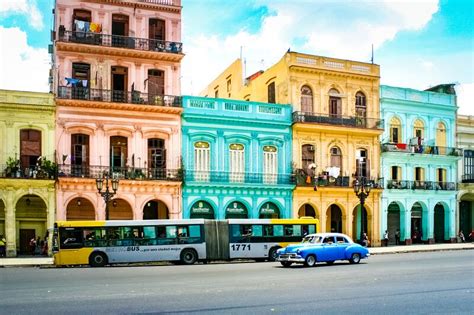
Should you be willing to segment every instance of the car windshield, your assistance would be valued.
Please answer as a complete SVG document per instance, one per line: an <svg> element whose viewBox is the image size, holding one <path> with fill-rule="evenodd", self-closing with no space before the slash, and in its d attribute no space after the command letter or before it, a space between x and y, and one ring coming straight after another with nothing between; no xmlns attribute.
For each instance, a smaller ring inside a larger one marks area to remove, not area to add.
<svg viewBox="0 0 474 315"><path fill-rule="evenodd" d="M302 243L321 243L322 237L317 235L308 235L303 238Z"/></svg>

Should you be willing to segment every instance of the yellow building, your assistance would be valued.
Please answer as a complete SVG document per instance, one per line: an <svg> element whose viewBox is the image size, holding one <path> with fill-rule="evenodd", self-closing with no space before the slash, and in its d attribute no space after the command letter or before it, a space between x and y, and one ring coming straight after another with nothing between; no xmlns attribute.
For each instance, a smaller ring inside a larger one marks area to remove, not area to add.
<svg viewBox="0 0 474 315"><path fill-rule="evenodd" d="M242 80L242 62L238 59L232 64L201 93L202 96L228 98L270 103L293 104L293 165L296 176L297 184L293 197L293 217L309 215L319 218L323 231L339 231L350 235L355 239L359 239L361 229L368 232L369 238L374 245L380 244L379 228L381 185L379 177L380 161L379 137L382 133L383 124L379 118L379 84L380 69L378 65L291 52L287 52L280 61L265 71L260 71ZM359 206L360 202L353 189L354 180L370 182L372 189L366 201L362 227Z"/></svg>
<svg viewBox="0 0 474 315"><path fill-rule="evenodd" d="M6 253L8 257L13 257L19 254L32 254L29 243L32 238L39 238L44 241L49 228L53 227L55 216L55 178L57 171L54 162L54 148L55 108L52 94L42 93L0 90L0 232L6 239Z"/></svg>

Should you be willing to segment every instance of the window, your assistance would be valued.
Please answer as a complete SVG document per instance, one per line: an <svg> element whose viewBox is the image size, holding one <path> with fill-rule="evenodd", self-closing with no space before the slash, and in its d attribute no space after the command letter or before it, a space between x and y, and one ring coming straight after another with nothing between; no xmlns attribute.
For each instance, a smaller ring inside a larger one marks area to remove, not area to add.
<svg viewBox="0 0 474 315"><path fill-rule="evenodd" d="M311 88L305 85L301 89L301 111L305 113L313 113L313 94Z"/></svg>
<svg viewBox="0 0 474 315"><path fill-rule="evenodd" d="M264 146L263 149L263 163L264 183L267 184L275 184L277 181L277 173L278 165L277 152L277 148L274 146Z"/></svg>
<svg viewBox="0 0 474 315"><path fill-rule="evenodd" d="M228 78L226 84L227 92L230 94L232 87L231 78Z"/></svg>
<svg viewBox="0 0 474 315"><path fill-rule="evenodd" d="M120 172L126 165L128 154L128 140L126 137L118 136L111 136L110 139L110 166Z"/></svg>
<svg viewBox="0 0 474 315"><path fill-rule="evenodd" d="M443 183L447 181L446 173L446 169L440 168L438 168L437 171L437 181L439 182L443 182Z"/></svg>
<svg viewBox="0 0 474 315"><path fill-rule="evenodd" d="M219 97L219 92L218 88L220 87L216 86L214 92L214 97L217 98Z"/></svg>
<svg viewBox="0 0 474 315"><path fill-rule="evenodd" d="M166 32L165 31L165 22L164 20L156 19L149 19L149 39L157 41L164 41ZM155 48L161 46L153 45L151 44L150 48Z"/></svg>
<svg viewBox="0 0 474 315"><path fill-rule="evenodd" d="M244 145L240 144L230 144L229 149L229 158L230 178L231 182L244 182L245 164L245 154Z"/></svg>
<svg viewBox="0 0 474 315"><path fill-rule="evenodd" d="M438 153L441 154L446 154L446 145L447 147L446 138L446 127L443 122L439 122L437 126L436 135L436 146L438 146Z"/></svg>
<svg viewBox="0 0 474 315"><path fill-rule="evenodd" d="M86 32L85 28L84 27L80 28L83 24L79 22L91 22L91 12L86 10L78 9L74 9L72 23L73 23L72 28L73 31L82 32Z"/></svg>
<svg viewBox="0 0 474 315"><path fill-rule="evenodd" d="M329 115L332 117L338 117L342 116L342 101L340 96L339 91L333 88L334 89L329 90Z"/></svg>
<svg viewBox="0 0 474 315"><path fill-rule="evenodd" d="M309 144L306 144L302 146L302 167L303 169L308 175L313 176L315 170L309 167L310 165L315 163L315 153L314 146Z"/></svg>
<svg viewBox="0 0 474 315"><path fill-rule="evenodd" d="M268 99L268 103L276 103L275 92L275 82L273 82L269 84L267 88Z"/></svg>
<svg viewBox="0 0 474 315"><path fill-rule="evenodd" d="M154 178L166 178L166 159L165 140L157 138L148 139L148 165L149 171ZM137 166L142 167L142 164Z"/></svg>
<svg viewBox="0 0 474 315"><path fill-rule="evenodd" d="M369 177L368 166L369 168L369 162L367 154L367 151L364 149L357 149L356 152L356 176Z"/></svg>
<svg viewBox="0 0 474 315"><path fill-rule="evenodd" d="M396 166L392 166L391 169L391 179L394 180L400 180L402 179L401 168L401 167Z"/></svg>
<svg viewBox="0 0 474 315"><path fill-rule="evenodd" d="M330 236L332 237L325 237L323 241L323 243L331 244L334 243L334 237Z"/></svg>
<svg viewBox="0 0 474 315"><path fill-rule="evenodd" d="M464 167L463 180L467 181L470 180L474 180L474 151L472 150L464 150Z"/></svg>
<svg viewBox="0 0 474 315"><path fill-rule="evenodd" d="M63 249L67 249L82 248L83 246L83 230L80 228L62 228L64 229L60 229L60 248Z"/></svg>
<svg viewBox="0 0 474 315"><path fill-rule="evenodd" d="M196 175L194 180L203 181L209 181L210 163L210 146L208 142L199 141L194 144L194 162Z"/></svg>
<svg viewBox="0 0 474 315"><path fill-rule="evenodd" d="M395 117L393 117L390 122L390 142L393 143L400 143L401 141L401 123L399 119Z"/></svg>
<svg viewBox="0 0 474 315"><path fill-rule="evenodd" d="M337 147L332 147L330 150L330 159L331 167L337 167L340 169L342 169L342 157L341 150Z"/></svg>
<svg viewBox="0 0 474 315"><path fill-rule="evenodd" d="M38 161L38 158L42 155L41 146L41 131L30 129L24 129L20 131L20 160L21 168L27 168L35 166Z"/></svg>
<svg viewBox="0 0 474 315"><path fill-rule="evenodd" d="M349 241L345 238L341 236L337 236L336 239L337 243L349 243Z"/></svg>
<svg viewBox="0 0 474 315"><path fill-rule="evenodd" d="M418 181L422 181L426 180L424 178L424 168L420 167L416 167L415 170L415 180Z"/></svg>
<svg viewBox="0 0 474 315"><path fill-rule="evenodd" d="M356 105L355 103L356 111L356 116L359 117L366 118L367 107L366 106L366 98L365 94L361 92L357 92L356 95Z"/></svg>
<svg viewBox="0 0 474 315"><path fill-rule="evenodd" d="M424 126L423 122L419 119L417 119L414 123L414 133L413 135L414 137L423 138L424 132Z"/></svg>

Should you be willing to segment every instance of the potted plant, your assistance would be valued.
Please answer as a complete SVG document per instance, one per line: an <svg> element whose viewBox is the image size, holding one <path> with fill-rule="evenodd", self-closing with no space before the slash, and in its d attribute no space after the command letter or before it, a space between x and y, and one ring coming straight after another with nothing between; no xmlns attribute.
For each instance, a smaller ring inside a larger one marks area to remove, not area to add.
<svg viewBox="0 0 474 315"><path fill-rule="evenodd" d="M18 173L20 169L20 160L15 157L16 158L10 157L9 157L6 162L6 169L5 171L7 176L12 177L18 176Z"/></svg>
<svg viewBox="0 0 474 315"><path fill-rule="evenodd" d="M41 157L38 159L37 166L38 176L40 177L44 177L52 179L56 178L57 173L58 171L58 167L57 163L54 162L49 160L45 157Z"/></svg>

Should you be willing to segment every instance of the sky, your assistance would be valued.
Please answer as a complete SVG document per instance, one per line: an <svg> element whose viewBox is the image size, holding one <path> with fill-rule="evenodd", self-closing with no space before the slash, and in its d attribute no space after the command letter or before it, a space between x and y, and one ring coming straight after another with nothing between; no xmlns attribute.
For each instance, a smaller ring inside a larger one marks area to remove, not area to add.
<svg viewBox="0 0 474 315"><path fill-rule="evenodd" d="M381 84L420 89L425 89L441 83L456 83L458 98L459 113L474 115L474 24L474 1L470 0L232 0L182 0L182 39L185 56L182 62L181 78L182 94L196 95L214 78L242 54L246 62L246 74L250 74L268 68L280 59L288 49L304 53L368 62L371 60L371 46L374 46L374 62L381 66ZM0 46L2 57L0 61L0 88L48 92L48 73L50 66L48 47L53 20L52 11L54 0L0 0Z"/></svg>

